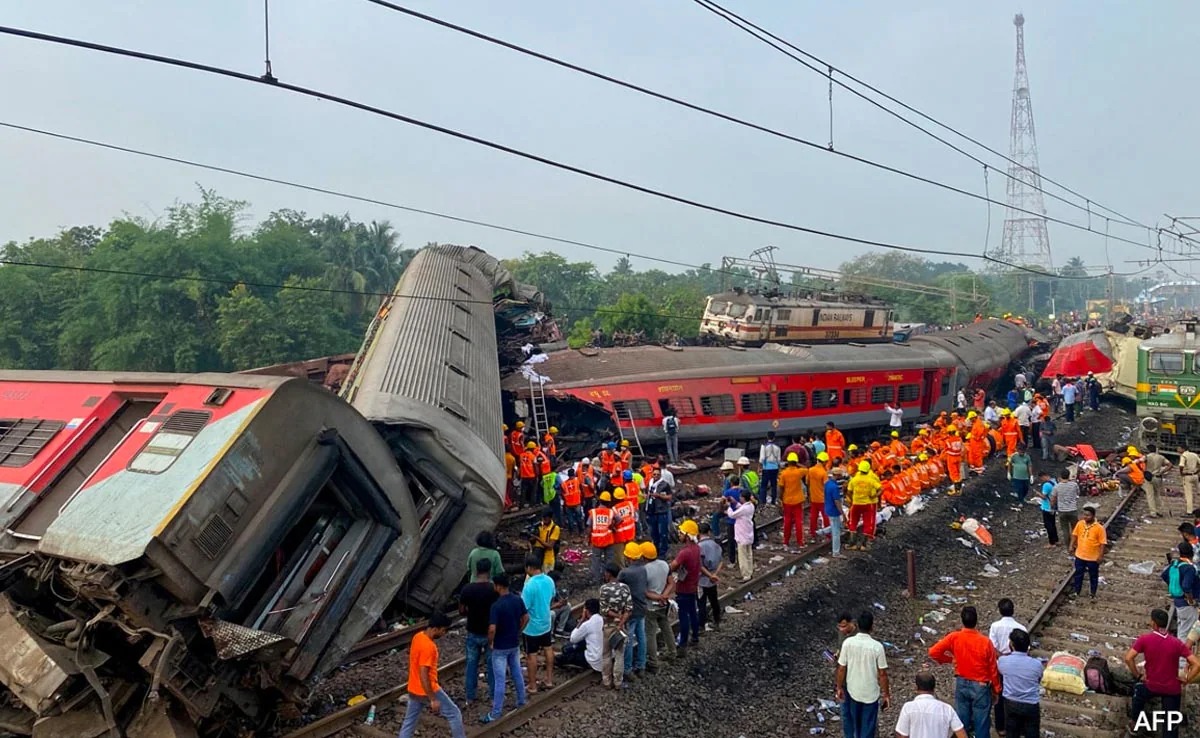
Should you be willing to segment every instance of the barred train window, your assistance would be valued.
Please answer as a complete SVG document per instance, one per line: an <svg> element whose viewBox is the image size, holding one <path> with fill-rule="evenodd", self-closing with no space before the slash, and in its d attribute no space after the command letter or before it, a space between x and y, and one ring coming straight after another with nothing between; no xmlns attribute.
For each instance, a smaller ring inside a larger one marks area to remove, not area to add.
<svg viewBox="0 0 1200 738"><path fill-rule="evenodd" d="M905 384L899 386L899 401L902 403L909 402L913 402L919 399L920 393L920 386L916 384Z"/></svg>
<svg viewBox="0 0 1200 738"><path fill-rule="evenodd" d="M50 441L65 424L60 421L29 419L0 419L0 466L9 467L22 467L29 463Z"/></svg>
<svg viewBox="0 0 1200 738"><path fill-rule="evenodd" d="M791 412L802 411L807 408L807 397L804 391L790 391L777 393L777 399L778 409L783 412Z"/></svg>
<svg viewBox="0 0 1200 738"><path fill-rule="evenodd" d="M722 394L720 395L700 396L702 414L706 416L712 416L716 417L725 416L731 416L735 415L735 408L732 394Z"/></svg>
<svg viewBox="0 0 1200 738"><path fill-rule="evenodd" d="M876 405L889 404L893 401L894 389L891 385L872 386L871 393L871 403Z"/></svg>
<svg viewBox="0 0 1200 738"><path fill-rule="evenodd" d="M749 393L741 395L740 399L742 412L748 414L764 414L772 412L772 406L770 393Z"/></svg>
<svg viewBox="0 0 1200 738"><path fill-rule="evenodd" d="M636 399L638 400L612 401L614 412L621 418L644 419L654 418L654 414L649 401L644 399Z"/></svg>
<svg viewBox="0 0 1200 738"><path fill-rule="evenodd" d="M838 394L836 390L814 390L812 393L812 407L816 409L833 408L838 406Z"/></svg>

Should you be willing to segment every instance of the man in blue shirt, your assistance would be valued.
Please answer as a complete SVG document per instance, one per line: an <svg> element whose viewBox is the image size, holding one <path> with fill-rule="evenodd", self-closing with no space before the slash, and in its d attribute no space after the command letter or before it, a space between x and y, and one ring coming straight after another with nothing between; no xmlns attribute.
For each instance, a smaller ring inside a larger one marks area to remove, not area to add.
<svg viewBox="0 0 1200 738"><path fill-rule="evenodd" d="M1050 500L1055 484L1049 472L1042 470L1038 475L1038 487L1033 498L1039 503L1045 529L1047 533L1048 542L1047 547L1056 547L1059 541L1055 513Z"/></svg>
<svg viewBox="0 0 1200 738"><path fill-rule="evenodd" d="M1012 653L999 657L997 665L1003 684L1001 697L1005 718L1006 736L1013 738L1040 738L1040 706L1039 687L1043 672L1042 661L1028 655L1030 640L1027 631L1014 629L1009 636Z"/></svg>
<svg viewBox="0 0 1200 738"><path fill-rule="evenodd" d="M827 479L824 486L824 511L830 523L832 556L840 556L841 548L841 529L842 499L841 486L839 480L844 474L840 467L834 469L831 475Z"/></svg>
<svg viewBox="0 0 1200 738"><path fill-rule="evenodd" d="M1161 578L1168 584L1168 592L1174 608L1177 626L1176 635L1181 640L1185 640L1192 627L1197 621L1197 610L1194 596L1197 585L1196 569L1192 562L1194 551L1192 544L1186 541L1178 543L1177 552L1171 552L1171 561L1161 574Z"/></svg>
<svg viewBox="0 0 1200 738"><path fill-rule="evenodd" d="M554 659L551 606L556 590L553 580L542 571L543 563L541 555L532 555L525 558L526 579L522 593L522 599L530 617L523 631L530 694L536 693L540 686L553 687L553 665ZM546 678L544 683L538 682L538 657L540 651L546 661Z"/></svg>
<svg viewBox="0 0 1200 738"><path fill-rule="evenodd" d="M1075 405L1077 397L1077 389L1074 381L1069 381L1063 385L1063 391L1062 395L1066 413L1066 421L1069 425L1074 422Z"/></svg>
<svg viewBox="0 0 1200 738"><path fill-rule="evenodd" d="M767 433L767 441L760 446L759 455L759 461L761 470L760 493L760 501L765 503L778 504L778 478L782 457L782 452L775 440L776 434L772 431Z"/></svg>
<svg viewBox="0 0 1200 738"><path fill-rule="evenodd" d="M510 580L507 573L500 571L493 576L493 585L499 597L492 605L489 616L488 645L491 650L492 668L494 675L492 711L483 717L482 722L488 723L501 718L504 705L507 677L511 673L515 687L518 707L523 706L527 699L527 691L520 666L519 645L520 632L529 619L523 600L509 591Z"/></svg>

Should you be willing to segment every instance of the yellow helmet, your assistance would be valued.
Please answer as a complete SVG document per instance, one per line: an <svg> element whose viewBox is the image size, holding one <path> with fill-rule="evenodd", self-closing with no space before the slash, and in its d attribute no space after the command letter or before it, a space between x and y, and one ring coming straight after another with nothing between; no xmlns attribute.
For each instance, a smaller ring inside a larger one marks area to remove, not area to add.
<svg viewBox="0 0 1200 738"><path fill-rule="evenodd" d="M977 417L979 417L978 416L977 412L973 411L969 411L967 415L967 419L973 419Z"/></svg>
<svg viewBox="0 0 1200 738"><path fill-rule="evenodd" d="M1011 414L1011 410L1007 408L1003 408L1000 414L1005 416Z"/></svg>
<svg viewBox="0 0 1200 738"><path fill-rule="evenodd" d="M626 499L626 493L624 488L618 487L613 491L613 495L614 499L618 500L622 500Z"/></svg>
<svg viewBox="0 0 1200 738"><path fill-rule="evenodd" d="M871 467L870 463L866 461L863 461L858 464L858 471L862 473L868 473L871 471Z"/></svg>
<svg viewBox="0 0 1200 738"><path fill-rule="evenodd" d="M786 461L790 463L798 463L799 459L798 454L794 452L792 452L787 455Z"/></svg>
<svg viewBox="0 0 1200 738"><path fill-rule="evenodd" d="M1126 451L1127 455L1134 457L1139 456L1140 454L1137 448L1132 445L1128 445Z"/></svg>
<svg viewBox="0 0 1200 738"><path fill-rule="evenodd" d="M893 438L899 438L900 436L899 432L895 430L891 431L890 436Z"/></svg>
<svg viewBox="0 0 1200 738"><path fill-rule="evenodd" d="M509 426L506 424L502 424L502 430L506 432L509 431Z"/></svg>
<svg viewBox="0 0 1200 738"><path fill-rule="evenodd" d="M689 519L683 521L679 526L680 532L686 535L695 537L699 535L699 529L697 523L694 521Z"/></svg>
<svg viewBox="0 0 1200 738"><path fill-rule="evenodd" d="M947 428L947 432L952 435L956 435L958 432L958 430L956 426L951 425Z"/></svg>
<svg viewBox="0 0 1200 738"><path fill-rule="evenodd" d="M526 426L525 425L522 421L517 421L515 425L516 429L522 429Z"/></svg>
<svg viewBox="0 0 1200 738"><path fill-rule="evenodd" d="M624 545L623 554L627 560L638 560L642 558L641 546L637 542L629 541Z"/></svg>
<svg viewBox="0 0 1200 738"><path fill-rule="evenodd" d="M850 444L847 450L852 452L856 451L860 448L855 444Z"/></svg>
<svg viewBox="0 0 1200 738"><path fill-rule="evenodd" d="M552 435L556 434L559 432L557 427L555 426L550 426L548 430L548 433Z"/></svg>
<svg viewBox="0 0 1200 738"><path fill-rule="evenodd" d="M918 455L918 460L924 462L924 461L928 461L928 456L923 453Z"/></svg>
<svg viewBox="0 0 1200 738"><path fill-rule="evenodd" d="M646 541L640 544L640 550L642 558L649 559L656 559L658 554L655 544L650 541Z"/></svg>
<svg viewBox="0 0 1200 738"><path fill-rule="evenodd" d="M1131 463L1132 459L1127 456L1123 458L1121 462L1123 465L1127 465Z"/></svg>
<svg viewBox="0 0 1200 738"><path fill-rule="evenodd" d="M619 445L623 448L629 447L629 445L630 445L628 440L622 439Z"/></svg>
<svg viewBox="0 0 1200 738"><path fill-rule="evenodd" d="M601 502L611 502L612 498L611 494L607 491L605 491L600 493L599 498Z"/></svg>
<svg viewBox="0 0 1200 738"><path fill-rule="evenodd" d="M821 462L825 462L829 460L829 456L827 452L822 451L817 454L817 460Z"/></svg>
<svg viewBox="0 0 1200 738"><path fill-rule="evenodd" d="M531 450L532 450L537 448L537 444L531 441L526 443L526 449Z"/></svg>
<svg viewBox="0 0 1200 738"><path fill-rule="evenodd" d="M928 435L929 431L928 428L923 428L919 429L918 433L923 436Z"/></svg>

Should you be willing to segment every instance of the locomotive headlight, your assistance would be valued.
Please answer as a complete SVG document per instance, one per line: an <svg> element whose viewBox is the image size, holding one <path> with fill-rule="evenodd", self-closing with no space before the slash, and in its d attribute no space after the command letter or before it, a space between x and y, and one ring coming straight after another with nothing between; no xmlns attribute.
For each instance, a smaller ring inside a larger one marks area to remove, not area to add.
<svg viewBox="0 0 1200 738"><path fill-rule="evenodd" d="M1157 418L1153 417L1144 417L1139 421L1144 432L1155 433L1159 428L1159 422Z"/></svg>
<svg viewBox="0 0 1200 738"><path fill-rule="evenodd" d="M1179 390L1180 396L1191 397L1196 395L1197 389L1195 386L1187 385L1180 385Z"/></svg>

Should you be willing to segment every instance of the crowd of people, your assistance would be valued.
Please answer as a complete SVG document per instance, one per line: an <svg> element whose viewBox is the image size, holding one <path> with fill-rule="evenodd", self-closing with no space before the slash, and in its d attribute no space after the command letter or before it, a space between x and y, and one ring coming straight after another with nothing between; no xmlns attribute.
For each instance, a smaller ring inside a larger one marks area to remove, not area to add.
<svg viewBox="0 0 1200 738"><path fill-rule="evenodd" d="M729 579L750 580L754 571L754 550L764 539L753 523L762 506L778 506L784 522L779 541L792 551L809 540L830 539L833 556L870 549L886 508L902 508L915 497L936 487L960 496L965 480L995 459L1004 465L1014 498L1041 506L1049 546L1065 544L1075 563L1074 594L1079 595L1086 575L1093 598L1107 540L1091 506L1081 504L1080 486L1069 471L1037 473L1030 449L1041 450L1044 461L1054 447L1056 417L1072 422L1082 408L1097 409L1091 399L1095 380L1058 378L1043 396L1022 373L1003 401L989 400L983 390L958 393L958 408L906 432L902 408L889 406L890 429L876 441L856 446L830 421L822 433L804 433L784 443L771 432L759 445L757 462L746 456L722 464L721 494L688 501L707 506L709 513L676 520L678 489L669 464L678 458L678 445L668 444L669 456L635 458L627 441L608 442L594 458L561 459L553 426L538 438L527 434L523 422L504 428L511 481L509 504L539 510L522 590L515 595L490 534L483 534L468 563L471 580L459 598L467 626L466 701L480 700L478 677L483 667L491 706L481 719L485 723L501 718L510 684L518 707L539 690L553 687L556 665L595 670L607 688L622 689L699 643L702 633L721 629L722 611L717 589ZM934 676L928 670L917 676L918 698L903 707L897 729L901 736L928 736L932 721L945 721L944 735L962 731L986 735L994 712L997 725L1022 736L1037 735L1037 686L1042 664L1028 655L1029 638L1004 599L989 637L978 632L975 608L963 608L962 628L929 649L932 662L956 664L955 709L936 705ZM889 700L884 648L870 636L874 615L867 611L854 620L844 616L836 682L847 738L873 736L879 707ZM591 549L590 570L599 592L574 610L557 586L560 544L569 537ZM1170 463L1151 446L1144 456L1130 445L1116 475L1126 487L1142 487L1152 500ZM462 728L461 714L432 679L424 678L415 654L409 689L448 718L453 732ZM1200 576L1165 572L1180 620L1192 628ZM1181 529L1180 560L1196 557L1196 531ZM1181 472L1200 473L1200 456L1180 460ZM664 421L668 437L677 436L679 420L672 412ZM415 724L422 708L410 705L405 725ZM679 636L671 634L671 615L679 617ZM428 643L441 634L431 618Z"/></svg>

